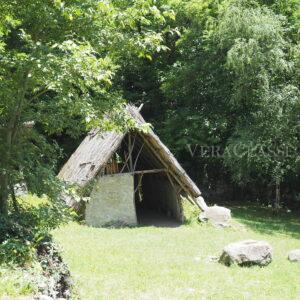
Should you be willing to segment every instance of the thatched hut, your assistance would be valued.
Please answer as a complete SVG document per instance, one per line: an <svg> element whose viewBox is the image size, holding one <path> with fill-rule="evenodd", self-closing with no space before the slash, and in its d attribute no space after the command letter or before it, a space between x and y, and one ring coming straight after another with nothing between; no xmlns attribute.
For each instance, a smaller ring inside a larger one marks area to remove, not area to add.
<svg viewBox="0 0 300 300"><path fill-rule="evenodd" d="M198 205L201 209L205 208L205 203L197 186L190 178L167 147L163 144L156 134L151 130L146 133L139 131L133 131L124 133L110 132L100 132L96 130L92 130L83 141L61 170L58 176L63 181L83 187L93 180L93 186L89 201L86 205L85 216L87 224L93 226L102 226L110 223L133 224L142 223L150 216L164 216L183 222L182 202L182 196L187 197L192 203ZM132 106L127 106L128 113L140 124L145 123L138 109Z"/></svg>

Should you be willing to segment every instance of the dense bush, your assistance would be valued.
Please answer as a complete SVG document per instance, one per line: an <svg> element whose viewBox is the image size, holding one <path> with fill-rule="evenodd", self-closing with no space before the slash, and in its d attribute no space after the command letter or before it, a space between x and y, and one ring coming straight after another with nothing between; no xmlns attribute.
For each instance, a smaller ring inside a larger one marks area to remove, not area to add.
<svg viewBox="0 0 300 300"><path fill-rule="evenodd" d="M0 215L0 264L12 264L23 265L30 262L35 258L36 250L42 242L50 240L50 230L54 229L67 220L70 216L68 209L60 206L62 205L45 203L37 206L31 206L27 204L22 204L19 209L19 212L13 212L7 217Z"/></svg>

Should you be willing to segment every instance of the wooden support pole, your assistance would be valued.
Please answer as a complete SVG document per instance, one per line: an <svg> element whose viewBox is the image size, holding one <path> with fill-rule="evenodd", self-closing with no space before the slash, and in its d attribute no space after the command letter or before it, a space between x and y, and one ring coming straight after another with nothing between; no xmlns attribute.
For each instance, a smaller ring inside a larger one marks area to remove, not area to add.
<svg viewBox="0 0 300 300"><path fill-rule="evenodd" d="M143 143L136 157L133 167L133 171L135 171L137 163L138 163L138 160L144 146L144 145Z"/></svg>
<svg viewBox="0 0 300 300"><path fill-rule="evenodd" d="M150 170L144 170L131 172L134 174L143 174L158 173L165 172L168 170L164 169L154 169Z"/></svg>
<svg viewBox="0 0 300 300"><path fill-rule="evenodd" d="M148 174L167 172L167 170L165 169L153 169L149 170L143 170L130 172L120 173L112 174L113 176L117 175L132 174L132 175L139 174Z"/></svg>
<svg viewBox="0 0 300 300"><path fill-rule="evenodd" d="M128 144L129 160L129 164L131 173L133 171L133 167L132 156L133 147L131 139L131 135L132 134L128 133Z"/></svg>

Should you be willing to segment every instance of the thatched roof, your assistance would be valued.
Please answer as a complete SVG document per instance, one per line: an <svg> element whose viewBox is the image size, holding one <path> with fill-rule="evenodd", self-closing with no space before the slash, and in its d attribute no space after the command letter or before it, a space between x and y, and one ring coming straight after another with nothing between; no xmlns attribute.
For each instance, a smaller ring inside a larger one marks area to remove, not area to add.
<svg viewBox="0 0 300 300"><path fill-rule="evenodd" d="M68 183L76 184L83 186L96 176L99 172L106 164L119 147L126 133L107 132L101 133L96 130L92 130L86 137L74 153L60 171L58 177L62 180ZM151 129L148 133L138 132L144 142L169 173L173 180L189 195L194 198L196 198L202 194L194 182L190 178L170 151L162 142L156 134ZM145 121L136 107L131 106L127 106L127 110L136 121L140 124L146 123Z"/></svg>

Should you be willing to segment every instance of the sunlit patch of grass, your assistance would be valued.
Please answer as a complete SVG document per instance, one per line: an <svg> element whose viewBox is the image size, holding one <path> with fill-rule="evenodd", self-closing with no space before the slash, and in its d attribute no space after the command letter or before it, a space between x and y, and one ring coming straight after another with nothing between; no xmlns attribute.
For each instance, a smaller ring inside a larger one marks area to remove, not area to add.
<svg viewBox="0 0 300 300"><path fill-rule="evenodd" d="M2 266L0 268L0 297L8 296L13 296L13 297L22 295L23 296L36 294L38 291L38 283L37 281L40 276L40 270L37 265L26 269L18 268L14 268Z"/></svg>
<svg viewBox="0 0 300 300"><path fill-rule="evenodd" d="M234 220L232 228L222 229L215 228L210 224L192 225L183 225L175 228L146 226L142 227L113 229L103 228L91 228L73 223L54 231L55 240L62 246L64 259L69 265L74 281L76 290L81 299L195 299L300 299L300 265L288 262L287 257L288 250L300 248L300 238L293 232L300 224L300 219L293 219L292 225L285 217L278 216L275 223L280 219L284 225L280 227L270 225L271 235L268 229L269 218L264 218L264 212L250 207L245 217L235 207L232 214L238 218ZM249 268L231 267L226 267L211 259L212 256L219 256L224 246L231 242L245 239L255 239L268 241L274 249L274 260L270 265L264 268L254 267ZM256 222L260 223L258 230Z"/></svg>

